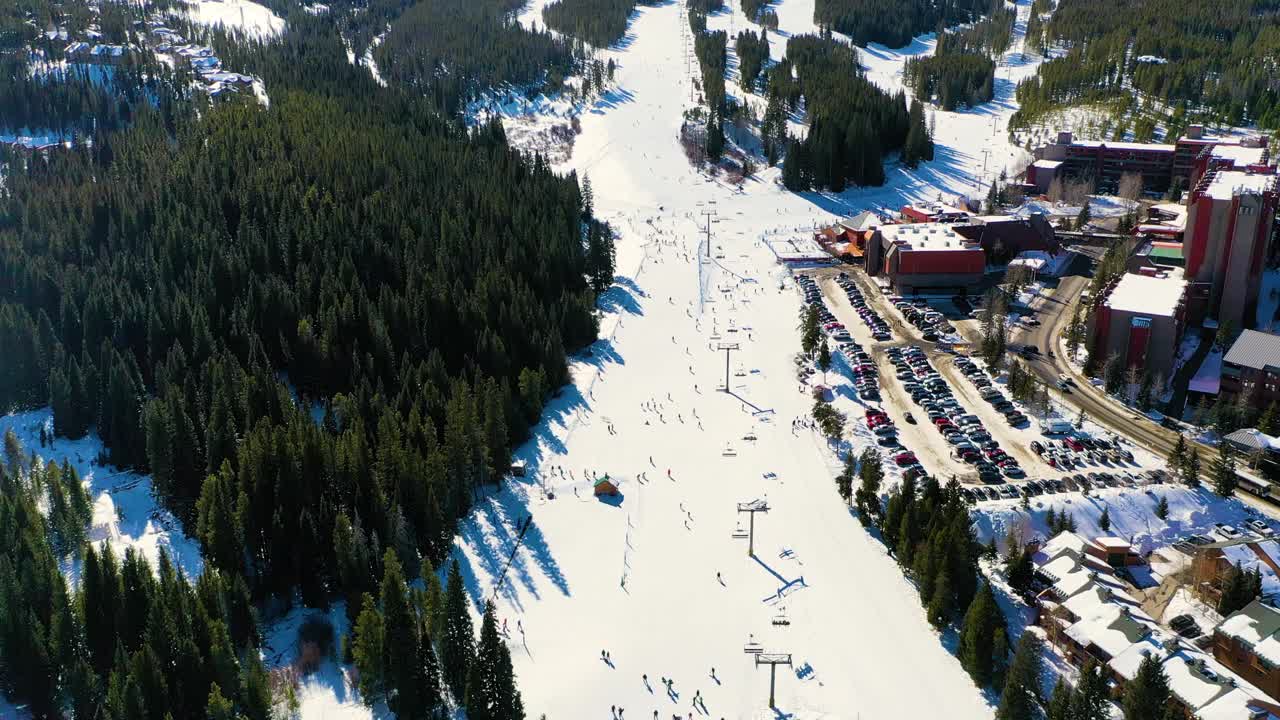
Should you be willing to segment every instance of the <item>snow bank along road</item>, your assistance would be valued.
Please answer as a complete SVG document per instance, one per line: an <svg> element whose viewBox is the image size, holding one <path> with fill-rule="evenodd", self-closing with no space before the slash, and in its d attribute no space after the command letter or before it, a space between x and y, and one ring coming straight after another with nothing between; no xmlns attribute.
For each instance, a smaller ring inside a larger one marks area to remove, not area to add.
<svg viewBox="0 0 1280 720"><path fill-rule="evenodd" d="M792 420L807 413L811 403L794 378L799 298L759 238L770 231L805 231L828 218L840 199L795 195L776 188L770 171L738 192L693 171L675 141L689 89L683 75L682 16L675 3L637 10L625 49L617 51L619 91L586 117L568 166L591 178L596 210L620 230L618 284L605 296L602 340L574 365L574 381L549 408L535 438L518 452L530 470L526 481L483 502L464 527L457 549L474 600L494 599L507 627L520 684L530 717L605 717L613 706L625 709L624 717L768 717L768 668L757 669L744 644L793 655L793 668L778 668L778 707L796 717L895 718L911 711L957 718L989 717L992 709L926 622L914 588L844 507L834 490L835 458L810 431L792 431ZM771 511L756 517L755 557L749 557L736 504L766 497ZM926 191L914 180L873 192L885 203ZM607 474L619 482L621 496L596 500L590 477ZM711 257L698 260L704 213L716 208ZM731 394L715 390L724 381L725 355L713 349L720 341L740 344L729 358ZM518 528L532 514L532 523L522 535Z"/></svg>

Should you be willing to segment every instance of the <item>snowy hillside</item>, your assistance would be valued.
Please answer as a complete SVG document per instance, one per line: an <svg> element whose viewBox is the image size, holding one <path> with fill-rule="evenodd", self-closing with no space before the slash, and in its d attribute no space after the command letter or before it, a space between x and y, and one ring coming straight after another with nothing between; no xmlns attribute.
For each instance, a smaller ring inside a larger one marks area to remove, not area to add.
<svg viewBox="0 0 1280 720"><path fill-rule="evenodd" d="M802 233L845 209L967 192L988 148L990 169L1018 158L1003 136L1013 82L1035 67L1001 67L997 102L971 113L937 113L939 161L914 172L890 170L890 185L833 196L787 194L768 181L773 171L735 191L693 171L674 142L689 95L676 5L639 9L624 48L608 53L619 62L620 102L585 114L568 168L592 178L596 210L620 230L618 282L604 301L603 340L573 366L575 382L548 408L536 439L517 453L531 471L525 482L481 503L457 543L473 600L496 598L499 617L509 621L517 673L530 716L579 717L621 706L637 717L693 712L697 694L713 717L767 717L768 668L757 669L743 645L792 654L794 668L779 668L778 705L799 717L899 718L904 708L951 717L986 717L993 711L925 620L914 589L839 501L833 480L835 457L815 434L791 426L812 404L793 378L798 297L759 239L766 233ZM756 518L756 558L748 557L736 504L764 497L772 509ZM786 0L776 8L787 32L811 30L812 3ZM698 261L699 229L715 203L712 259ZM620 483L620 497L596 500L590 478L607 474ZM724 381L725 359L716 342L739 343L729 359L731 395L714 391ZM745 26L736 6L711 19L713 27ZM889 83L900 67L901 54L871 72ZM532 526L521 538L516 528L532 514ZM923 39L907 51L921 52L931 43ZM670 694L661 678L675 680Z"/></svg>
<svg viewBox="0 0 1280 720"><path fill-rule="evenodd" d="M95 506L87 539L100 547L109 542L118 558L122 557L126 548L133 547L155 565L162 549L166 550L174 564L194 580L204 569L198 542L185 535L177 519L166 510L157 505L151 493L150 477L99 463L103 447L94 432L78 440L52 437L52 412L46 409L0 416L0 435L12 429L26 451L48 462L69 462L87 485ZM72 582L78 581L78 563L63 568ZM41 426L46 427L47 443L41 446Z"/></svg>
<svg viewBox="0 0 1280 720"><path fill-rule="evenodd" d="M266 7L250 0L196 0L188 4L188 16L192 21L201 24L239 30L252 36L265 38L277 36L284 30L285 21Z"/></svg>

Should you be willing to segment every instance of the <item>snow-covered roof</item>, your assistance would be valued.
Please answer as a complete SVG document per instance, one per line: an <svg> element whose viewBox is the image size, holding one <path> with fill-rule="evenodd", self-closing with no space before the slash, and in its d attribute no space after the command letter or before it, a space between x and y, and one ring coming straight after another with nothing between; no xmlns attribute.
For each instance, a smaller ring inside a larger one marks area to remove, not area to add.
<svg viewBox="0 0 1280 720"><path fill-rule="evenodd" d="M881 224L880 218L873 211L863 211L855 215L840 221L840 226L856 232L870 230L874 229Z"/></svg>
<svg viewBox="0 0 1280 720"><path fill-rule="evenodd" d="M885 225L879 229L889 244L900 244L901 249L926 250L972 250L979 246L957 233L953 225L938 223L911 223L909 224Z"/></svg>
<svg viewBox="0 0 1280 720"><path fill-rule="evenodd" d="M1117 141L1075 140L1073 144L1080 147L1104 147L1114 149L1141 151L1173 152L1175 149L1175 145Z"/></svg>
<svg viewBox="0 0 1280 720"><path fill-rule="evenodd" d="M1227 435L1226 439L1245 447L1255 450L1280 450L1280 439L1268 435L1255 428L1245 428L1233 432Z"/></svg>
<svg viewBox="0 0 1280 720"><path fill-rule="evenodd" d="M1218 626L1217 630L1250 646L1261 657L1280 666L1280 640L1276 636L1280 631L1280 612L1255 599L1247 606L1229 617Z"/></svg>
<svg viewBox="0 0 1280 720"><path fill-rule="evenodd" d="M1039 169L1054 170L1061 166L1064 162L1056 160L1040 159L1032 163L1032 166Z"/></svg>
<svg viewBox="0 0 1280 720"><path fill-rule="evenodd" d="M1212 158L1228 161L1237 166L1242 166L1262 164L1266 162L1268 154L1267 148L1262 146L1252 147L1243 145L1225 144L1214 145L1210 153Z"/></svg>
<svg viewBox="0 0 1280 720"><path fill-rule="evenodd" d="M1258 194L1275 190L1276 186L1276 176L1265 174L1255 174L1238 170L1220 170L1213 174L1204 189L1204 194L1218 200L1229 200L1238 195L1249 194Z"/></svg>
<svg viewBox="0 0 1280 720"><path fill-rule="evenodd" d="M1218 698L1198 710L1196 715L1199 720L1278 720L1280 717L1270 711L1266 704L1262 693L1258 693L1259 697L1255 697L1241 688L1234 688L1228 693Z"/></svg>
<svg viewBox="0 0 1280 720"><path fill-rule="evenodd" d="M1153 634L1129 647L1110 662L1112 669L1127 679L1134 679L1143 659L1148 656L1160 659L1169 683L1169 690L1194 712L1221 698L1237 688L1232 684L1239 682L1234 673L1205 653L1176 643L1175 639Z"/></svg>
<svg viewBox="0 0 1280 720"><path fill-rule="evenodd" d="M1092 615L1083 618L1065 631L1067 635L1082 646L1094 645L1111 657L1118 656L1136 642L1147 636L1155 623L1140 610L1108 602L1100 605ZM1069 601L1063 605L1071 609Z"/></svg>
<svg viewBox="0 0 1280 720"><path fill-rule="evenodd" d="M1112 290L1104 304L1114 310L1154 316L1170 317L1174 315L1185 294L1187 285L1179 268L1162 277L1134 274L1125 274Z"/></svg>

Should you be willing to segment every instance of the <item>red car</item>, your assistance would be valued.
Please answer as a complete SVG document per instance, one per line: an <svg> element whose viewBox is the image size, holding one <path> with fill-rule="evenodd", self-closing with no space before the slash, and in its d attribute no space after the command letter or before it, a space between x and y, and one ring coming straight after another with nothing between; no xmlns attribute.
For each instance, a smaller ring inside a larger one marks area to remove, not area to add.
<svg viewBox="0 0 1280 720"><path fill-rule="evenodd" d="M884 411L872 408L865 411L865 417L869 420L875 417L887 417L887 415Z"/></svg>
<svg viewBox="0 0 1280 720"><path fill-rule="evenodd" d="M918 461L915 455L910 452L904 452L895 456L894 459L895 463L900 467L909 465L916 464Z"/></svg>

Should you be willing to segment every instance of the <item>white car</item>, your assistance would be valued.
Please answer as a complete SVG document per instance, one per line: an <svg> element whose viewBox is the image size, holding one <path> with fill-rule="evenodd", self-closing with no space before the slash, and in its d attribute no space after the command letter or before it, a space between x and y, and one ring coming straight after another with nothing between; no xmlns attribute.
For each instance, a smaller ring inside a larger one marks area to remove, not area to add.
<svg viewBox="0 0 1280 720"><path fill-rule="evenodd" d="M1218 533L1228 539L1236 539L1242 536L1241 532L1232 526L1221 523L1216 523L1215 526Z"/></svg>
<svg viewBox="0 0 1280 720"><path fill-rule="evenodd" d="M1245 521L1244 525L1249 529L1263 536L1270 536L1274 535L1274 530L1264 522L1254 519Z"/></svg>

